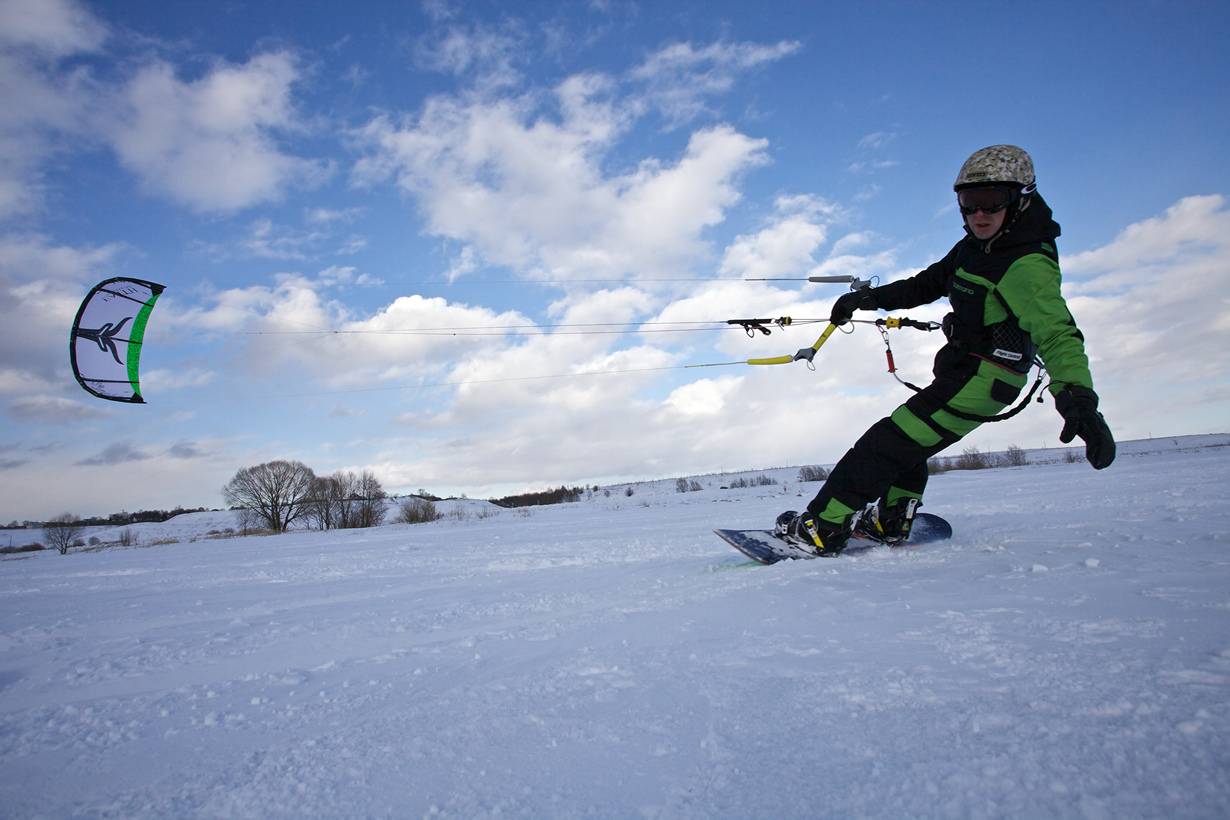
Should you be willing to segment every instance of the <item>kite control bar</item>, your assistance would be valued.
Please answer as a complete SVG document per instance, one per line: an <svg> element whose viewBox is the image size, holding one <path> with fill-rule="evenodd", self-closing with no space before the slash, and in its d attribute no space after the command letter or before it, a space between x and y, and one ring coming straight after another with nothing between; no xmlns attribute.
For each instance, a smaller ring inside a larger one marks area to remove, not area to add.
<svg viewBox="0 0 1230 820"><path fill-rule="evenodd" d="M837 328L836 324L830 323L812 346L799 349L794 355L788 354L776 357L748 359L745 364L752 365L768 365L787 364L804 359L810 367L814 369L812 363L814 356Z"/></svg>
<svg viewBox="0 0 1230 820"><path fill-rule="evenodd" d="M839 325L830 322L813 345L800 349L792 355L788 354L774 357L748 359L745 363L749 365L771 365L786 364L801 360L806 361L809 367L814 369L813 361L815 356ZM906 318L887 317L874 320L851 320L876 324L887 341L887 329L910 328L927 331L931 331L941 328L940 323L919 321ZM781 317L777 319L728 319L727 324L742 326L748 336L754 338L757 331L765 335L771 334L768 324L775 324L781 329L793 324L790 317ZM827 276L809 276L807 281L819 283L848 283L853 291L870 289L872 281L846 275ZM890 371L896 375L890 349L888 353Z"/></svg>
<svg viewBox="0 0 1230 820"><path fill-rule="evenodd" d="M745 362L749 365L769 365L786 364L802 360L814 369L813 363L814 357L832 334L839 326L830 322L813 345L800 349L793 355L788 354L774 357L749 359ZM883 335L887 344L887 329L909 328L928 331L940 329L940 323L914 320L904 317L887 317L874 320L851 320L860 323L875 324ZM891 372L895 372L890 349L888 353ZM783 327L789 324L789 317L784 317L785 323ZM768 333L767 328L759 327L760 331ZM743 324L743 321L733 320L731 323ZM749 337L754 333L749 330Z"/></svg>

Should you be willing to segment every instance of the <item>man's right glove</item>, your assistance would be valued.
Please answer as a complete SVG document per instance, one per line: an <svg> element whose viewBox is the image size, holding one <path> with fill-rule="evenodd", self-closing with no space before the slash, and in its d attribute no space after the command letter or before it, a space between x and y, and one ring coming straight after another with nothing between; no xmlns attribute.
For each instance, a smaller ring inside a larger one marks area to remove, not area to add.
<svg viewBox="0 0 1230 820"><path fill-rule="evenodd" d="M843 324L850 320L856 310L860 309L867 310L876 310L878 306L872 289L864 288L844 294L836 301L831 309L830 322L837 325Z"/></svg>
<svg viewBox="0 0 1230 820"><path fill-rule="evenodd" d="M1077 385L1067 385L1055 397L1055 407L1065 421L1060 436L1060 442L1067 444L1077 435L1086 443L1086 456L1093 469L1103 469L1112 463L1116 454L1116 445L1112 434L1102 415L1098 410L1098 396L1090 389Z"/></svg>

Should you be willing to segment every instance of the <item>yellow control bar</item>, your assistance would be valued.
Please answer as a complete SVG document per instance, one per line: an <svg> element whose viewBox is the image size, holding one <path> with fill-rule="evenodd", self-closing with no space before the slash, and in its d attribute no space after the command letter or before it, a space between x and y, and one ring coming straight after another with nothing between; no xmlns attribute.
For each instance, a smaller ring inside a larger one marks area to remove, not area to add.
<svg viewBox="0 0 1230 820"><path fill-rule="evenodd" d="M746 360L747 365L771 365L788 364L802 359L810 363L815 355L837 328L836 324L830 323L812 346L801 349L793 355L786 355L764 358L755 358Z"/></svg>

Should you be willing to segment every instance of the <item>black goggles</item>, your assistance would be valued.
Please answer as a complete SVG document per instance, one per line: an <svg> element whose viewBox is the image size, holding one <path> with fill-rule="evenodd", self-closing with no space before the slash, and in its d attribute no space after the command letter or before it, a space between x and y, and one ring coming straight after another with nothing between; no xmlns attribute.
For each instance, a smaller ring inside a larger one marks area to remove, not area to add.
<svg viewBox="0 0 1230 820"><path fill-rule="evenodd" d="M1003 187L967 188L958 192L958 202L961 213L968 216L980 211L990 215L1008 208L1017 198L1020 193L1015 189Z"/></svg>

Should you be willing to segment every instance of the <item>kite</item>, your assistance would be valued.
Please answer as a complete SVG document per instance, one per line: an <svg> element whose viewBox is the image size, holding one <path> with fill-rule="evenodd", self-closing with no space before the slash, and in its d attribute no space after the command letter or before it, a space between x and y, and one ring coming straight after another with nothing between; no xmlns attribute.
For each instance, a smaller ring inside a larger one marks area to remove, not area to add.
<svg viewBox="0 0 1230 820"><path fill-rule="evenodd" d="M139 386L139 363L144 333L155 302L164 289L163 285L134 278L118 277L99 282L86 296L77 313L70 336L70 360L76 379L86 391L100 398L119 402L144 403Z"/></svg>

